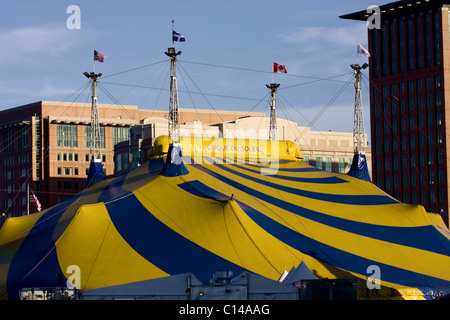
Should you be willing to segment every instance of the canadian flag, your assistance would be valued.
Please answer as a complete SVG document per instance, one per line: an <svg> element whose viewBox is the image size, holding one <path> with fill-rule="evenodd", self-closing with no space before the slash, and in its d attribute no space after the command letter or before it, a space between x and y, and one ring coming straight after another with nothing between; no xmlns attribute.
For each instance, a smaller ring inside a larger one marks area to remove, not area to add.
<svg viewBox="0 0 450 320"><path fill-rule="evenodd" d="M287 73L287 71L285 65L281 65L277 63L273 63L273 72L276 73Z"/></svg>

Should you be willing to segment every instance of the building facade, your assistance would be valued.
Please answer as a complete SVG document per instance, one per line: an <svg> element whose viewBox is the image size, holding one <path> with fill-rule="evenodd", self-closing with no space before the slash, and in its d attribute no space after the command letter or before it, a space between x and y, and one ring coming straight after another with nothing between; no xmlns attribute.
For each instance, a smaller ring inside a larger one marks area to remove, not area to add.
<svg viewBox="0 0 450 320"><path fill-rule="evenodd" d="M433 0L421 1L399 1L386 4L375 10L365 10L341 16L341 18L372 22L377 19L378 25L368 25L368 47L371 55L369 59L371 136L372 154L372 172L373 182L400 201L407 203L423 205L427 211L441 214L448 226L449 198L449 158L448 153L450 141L447 137L450 132L449 109L445 107L450 105L450 66L449 1Z"/></svg>
<svg viewBox="0 0 450 320"><path fill-rule="evenodd" d="M88 173L90 148L89 133L91 108L91 104L63 102L40 101L0 112L0 162L3 169L0 175L0 210L3 220L7 217L23 215L37 211L36 205L31 202L28 212L27 188L33 191L44 209L66 200L82 190ZM157 117L163 120L168 118L168 111L158 111L139 110L137 106L123 106L98 104L101 133L101 149L103 169L106 177L113 177L115 169L114 146L130 139L130 127L145 124L145 118ZM182 123L197 121L212 123L235 120L239 117L261 115L261 113L180 109L180 119ZM160 127L161 133L167 134L167 126Z"/></svg>
<svg viewBox="0 0 450 320"><path fill-rule="evenodd" d="M277 118L278 136L280 140L293 141L303 154L305 162L321 170L340 173L347 173L350 169L354 155L353 134L344 132L330 132L312 131L310 127L299 126L295 122L284 119ZM254 139L269 140L270 117L255 114L250 117L242 117L235 120L211 124L195 121L191 123L184 123L180 128L182 136L202 137L207 139L215 137L229 139ZM168 119L158 117L146 118L142 125L132 126L131 131L131 140L122 142L115 146L115 152L116 174L122 174L135 168L146 160L145 156L154 139L162 134L167 134ZM371 153L370 148L366 148L366 155L370 175Z"/></svg>

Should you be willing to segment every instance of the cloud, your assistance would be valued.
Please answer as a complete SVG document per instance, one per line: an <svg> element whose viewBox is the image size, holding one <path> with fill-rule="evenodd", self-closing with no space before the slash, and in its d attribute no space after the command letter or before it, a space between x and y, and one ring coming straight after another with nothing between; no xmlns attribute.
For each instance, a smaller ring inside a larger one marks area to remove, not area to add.
<svg viewBox="0 0 450 320"><path fill-rule="evenodd" d="M69 36L68 30L65 26L55 25L42 25L40 26L22 27L0 30L0 43L2 43L2 49L0 52L0 65L6 64L38 62L41 57L54 57L68 50L76 45L77 41L74 37Z"/></svg>
<svg viewBox="0 0 450 320"><path fill-rule="evenodd" d="M301 26L288 30L283 33L278 34L279 41L290 47L292 50L297 52L296 56L288 62L291 70L298 74L310 74L312 69L317 74L323 76L342 74L350 70L349 63L354 63L356 59L356 46L359 41L364 47L367 37L367 30L365 25L359 24L358 25L334 27L332 26Z"/></svg>
<svg viewBox="0 0 450 320"><path fill-rule="evenodd" d="M311 26L299 27L285 33L279 35L280 40L289 44L300 45L302 49L308 50L320 48L324 46L335 45L333 46L346 47L353 44L355 47L357 42L367 38L367 28L363 25L358 25L357 27L353 26L337 27L321 27Z"/></svg>

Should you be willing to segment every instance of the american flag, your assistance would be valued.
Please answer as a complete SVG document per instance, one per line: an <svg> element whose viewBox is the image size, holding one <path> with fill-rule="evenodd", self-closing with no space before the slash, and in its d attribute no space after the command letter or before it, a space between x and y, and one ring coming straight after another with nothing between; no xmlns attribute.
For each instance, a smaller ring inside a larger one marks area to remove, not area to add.
<svg viewBox="0 0 450 320"><path fill-rule="evenodd" d="M41 211L42 209L42 208L41 204L36 196L30 188L30 203L35 203L38 211Z"/></svg>
<svg viewBox="0 0 450 320"><path fill-rule="evenodd" d="M106 55L103 54L95 50L94 51L94 61L102 62L102 63L104 62L104 58L106 58Z"/></svg>

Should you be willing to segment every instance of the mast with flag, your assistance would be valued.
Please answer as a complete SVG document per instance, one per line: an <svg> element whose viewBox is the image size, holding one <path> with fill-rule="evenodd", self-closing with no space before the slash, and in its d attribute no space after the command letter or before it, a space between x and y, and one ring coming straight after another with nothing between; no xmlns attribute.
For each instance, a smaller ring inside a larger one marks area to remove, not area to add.
<svg viewBox="0 0 450 320"><path fill-rule="evenodd" d="M92 85L92 94L91 115L90 138L90 165L88 173L88 176L85 187L87 187L98 182L105 179L103 170L101 152L101 141L99 119L98 113L97 98L97 84L98 78L102 77L102 73L95 74L95 61L103 63L106 57L107 56L95 50L94 51L94 72L88 73L84 71L84 75L89 78Z"/></svg>
<svg viewBox="0 0 450 320"><path fill-rule="evenodd" d="M176 69L177 56L181 54L181 51L176 52L174 42L184 42L185 38L174 30L174 20L172 20L172 45L165 54L170 57L171 69L170 97L169 108L169 128L168 126L169 143L175 144L179 144L180 140L180 120L178 100Z"/></svg>
<svg viewBox="0 0 450 320"><path fill-rule="evenodd" d="M274 62L272 68L272 83L269 85L266 84L266 87L271 90L271 95L270 108L271 106L270 115L269 140L278 140L277 115L276 117L276 92L280 85L280 84L274 82L274 73L287 73L286 67L283 65Z"/></svg>
<svg viewBox="0 0 450 320"><path fill-rule="evenodd" d="M353 69L355 77L355 95L354 118L353 134L354 156L350 170L348 174L363 180L371 181L367 166L367 162L365 154L366 138L364 126L363 111L361 97L361 70L365 69L369 66L366 62L361 66L357 63L349 66ZM360 54L370 57L370 53L358 43L357 46L357 55Z"/></svg>

